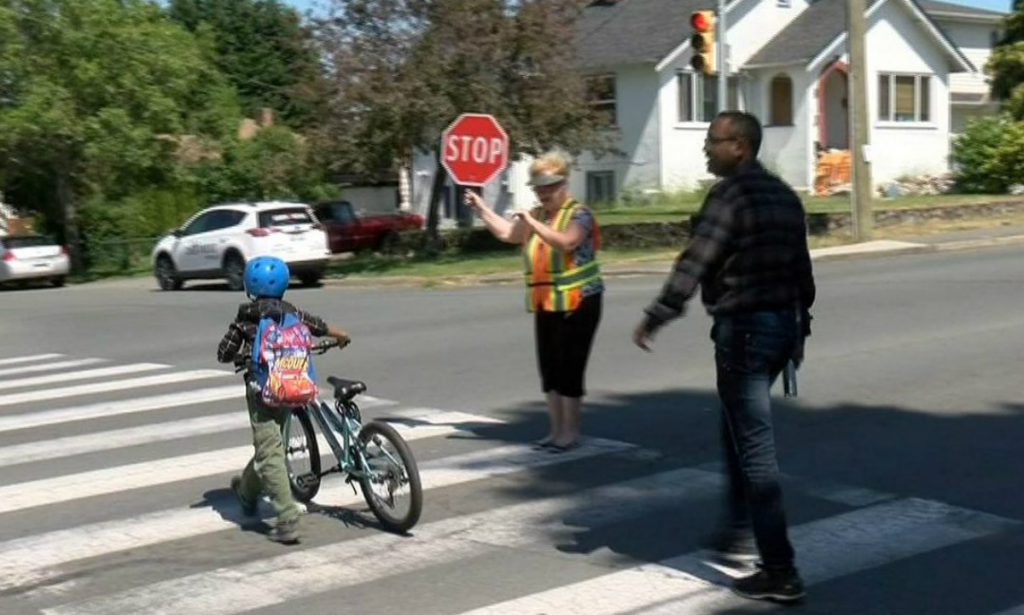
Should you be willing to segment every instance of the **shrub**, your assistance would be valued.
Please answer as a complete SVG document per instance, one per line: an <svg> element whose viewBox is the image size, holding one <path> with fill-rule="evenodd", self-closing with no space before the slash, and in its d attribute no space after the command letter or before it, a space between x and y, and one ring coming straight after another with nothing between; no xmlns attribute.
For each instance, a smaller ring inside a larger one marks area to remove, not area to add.
<svg viewBox="0 0 1024 615"><path fill-rule="evenodd" d="M1011 185L1024 183L1024 122L1013 121L1008 115L983 118L970 122L964 133L953 141L952 156L955 178L959 189L964 192L999 194L1007 193Z"/></svg>

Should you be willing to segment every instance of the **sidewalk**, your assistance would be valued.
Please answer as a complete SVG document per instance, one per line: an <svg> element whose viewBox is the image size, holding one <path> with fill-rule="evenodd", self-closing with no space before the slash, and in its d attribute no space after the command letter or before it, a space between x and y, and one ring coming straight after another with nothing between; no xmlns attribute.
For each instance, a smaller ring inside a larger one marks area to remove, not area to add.
<svg viewBox="0 0 1024 615"><path fill-rule="evenodd" d="M1024 244L1024 225L1005 226L908 237L900 240L884 239L811 250L811 257L814 262L839 259L979 248L1005 245ZM522 283L522 273L517 272L480 275L451 276L440 278L429 278L417 276L401 276L328 278L323 282L328 285L378 285L383 286L421 284L429 283L441 286L453 286L482 284ZM673 259L632 263L602 263L602 274L607 277L624 277L642 275L666 275L672 267Z"/></svg>

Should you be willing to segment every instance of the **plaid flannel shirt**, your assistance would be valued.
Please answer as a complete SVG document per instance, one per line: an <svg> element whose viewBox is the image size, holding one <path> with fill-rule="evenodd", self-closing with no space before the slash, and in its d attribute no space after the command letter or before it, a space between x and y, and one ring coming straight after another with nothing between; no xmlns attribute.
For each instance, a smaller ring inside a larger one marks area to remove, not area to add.
<svg viewBox="0 0 1024 615"><path fill-rule="evenodd" d="M262 298L240 305L236 317L219 343L217 353L218 361L224 363L232 362L244 348L251 347L261 318L265 316L272 316L279 319L285 312L293 312L297 314L315 336L322 336L327 334L327 325L321 318L301 311L291 304L279 299Z"/></svg>
<svg viewBox="0 0 1024 615"><path fill-rule="evenodd" d="M652 331L684 313L686 303L700 285L706 310L713 316L792 308L809 309L814 302L815 288L806 237L805 213L800 199L787 184L754 161L738 169L736 173L723 179L712 188L691 224L692 236L689 245L676 259L673 270L656 300L645 309L648 330Z"/></svg>

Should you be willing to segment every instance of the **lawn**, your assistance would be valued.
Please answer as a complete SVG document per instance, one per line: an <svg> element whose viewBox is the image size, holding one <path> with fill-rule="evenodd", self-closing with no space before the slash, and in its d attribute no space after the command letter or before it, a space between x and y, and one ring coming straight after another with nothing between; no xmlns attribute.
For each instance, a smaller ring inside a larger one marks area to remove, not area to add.
<svg viewBox="0 0 1024 615"><path fill-rule="evenodd" d="M673 221L685 219L698 210L704 197L704 192L688 192L656 197L642 205L621 204L617 205L600 205L595 208L600 222L605 225ZM887 199L876 199L873 203L874 210L893 209L909 209L979 204L1010 201L1024 203L1024 196L947 194L927 196L910 196ZM839 213L851 211L850 196L818 197L802 196L807 213Z"/></svg>

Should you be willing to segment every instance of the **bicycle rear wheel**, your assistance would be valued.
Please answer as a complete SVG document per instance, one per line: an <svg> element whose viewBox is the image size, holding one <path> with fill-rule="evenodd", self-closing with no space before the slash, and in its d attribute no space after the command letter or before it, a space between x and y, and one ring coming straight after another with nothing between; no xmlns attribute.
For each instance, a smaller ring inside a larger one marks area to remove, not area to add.
<svg viewBox="0 0 1024 615"><path fill-rule="evenodd" d="M286 422L284 435L285 459L291 490L296 500L305 503L309 503L319 490L320 484L321 461L315 432L305 408L298 408L291 411L290 421Z"/></svg>
<svg viewBox="0 0 1024 615"><path fill-rule="evenodd" d="M364 497L372 512L387 529L398 532L405 532L414 526L419 519L422 508L422 488L415 460L407 444L394 428L387 423L372 421L362 427L359 433L359 439L368 467L360 467L363 473L360 483Z"/></svg>

